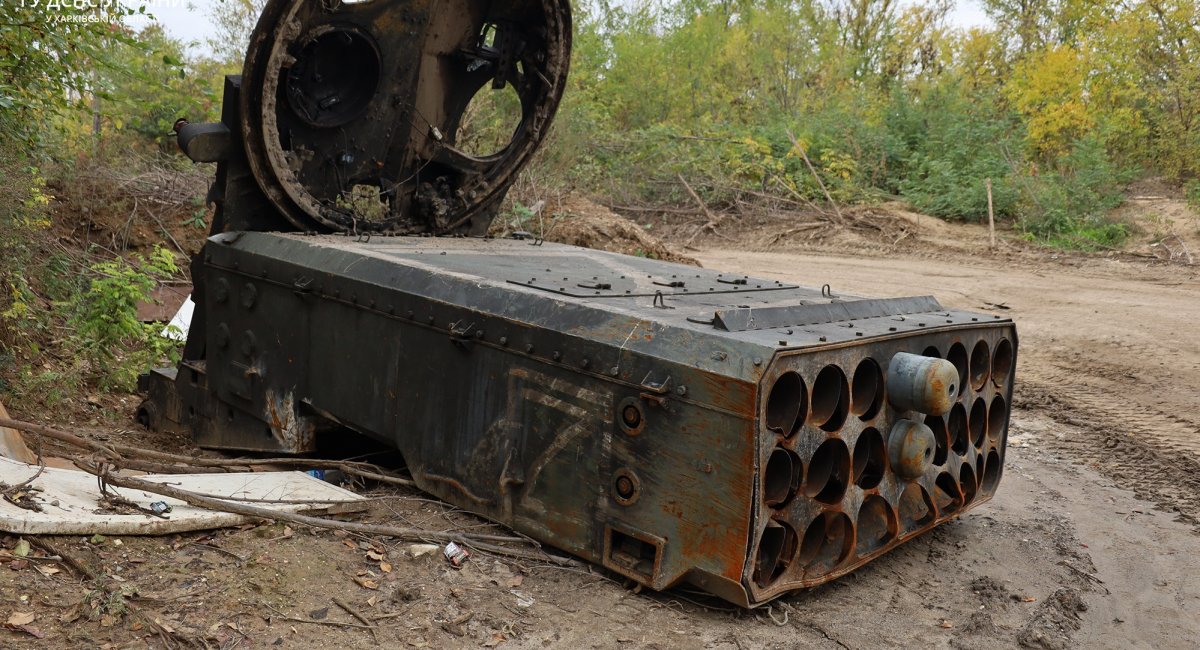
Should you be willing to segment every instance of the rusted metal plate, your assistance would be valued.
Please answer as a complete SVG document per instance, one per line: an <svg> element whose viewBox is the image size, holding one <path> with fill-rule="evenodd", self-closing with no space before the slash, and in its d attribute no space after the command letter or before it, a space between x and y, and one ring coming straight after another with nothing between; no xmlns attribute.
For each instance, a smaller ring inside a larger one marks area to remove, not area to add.
<svg viewBox="0 0 1200 650"><path fill-rule="evenodd" d="M759 463L763 469L763 490L756 506L756 539L747 564L750 602L762 602L794 589L813 586L846 574L892 548L990 499L999 485L1005 452L1015 363L1016 333L1010 321L957 327L937 332L901 334L809 353L782 353L761 380ZM891 393L889 367L901 353L940 358L952 364L957 376L948 413L936 415L915 410ZM925 457L899 459L888 450L914 426L929 430L932 442ZM799 403L794 412L780 404Z"/></svg>
<svg viewBox="0 0 1200 650"><path fill-rule="evenodd" d="M180 307L192 293L192 284L183 284L179 285L161 285L152 290L149 301L137 303L137 319L142 322L168 322L179 311Z"/></svg>
<svg viewBox="0 0 1200 650"><path fill-rule="evenodd" d="M756 329L767 329L835 323L846 323L862 319L889 316L907 316L945 311L938 301L931 296L886 299L830 300L825 302L757 308L738 308L721 310L715 313L714 326L731 331L742 331Z"/></svg>
<svg viewBox="0 0 1200 650"><path fill-rule="evenodd" d="M693 273L656 276L652 274L632 275L599 267L591 269L574 268L565 274L553 274L549 268L538 276L533 276L527 279L509 279L510 283L573 297L605 298L610 297L630 297L676 296L693 294L708 295L732 293L740 294L783 289L796 289L796 286L772 280L758 279L699 270Z"/></svg>
<svg viewBox="0 0 1200 650"><path fill-rule="evenodd" d="M269 0L252 36L243 72L243 86L254 91L241 93L241 130L249 166L269 200L296 227L303 230L378 232L485 233L500 199L545 136L565 86L571 42L570 6L566 0L515 0L487 3L464 0L374 0L353 3L316 0ZM468 108L478 93L490 93L520 106L510 139L493 150L474 150L461 141L470 119ZM364 203L351 201L356 190L367 190Z"/></svg>
<svg viewBox="0 0 1200 650"><path fill-rule="evenodd" d="M346 427L398 446L422 489L658 589L686 580L745 606L760 603L787 591L826 582L990 497L998 485L1016 344L1010 321L962 312L929 310L897 317L896 312L940 308L933 299L877 303L858 320L813 323L787 328L725 330L688 315L745 309L744 305L855 305L813 289L783 286L758 292L674 294L667 298L630 293L599 298L556 294L504 280L514 274L606 271L645 279L698 274L693 268L549 243L532 250L528 242L239 233L213 237L198 269L206 289L207 357L200 390L184 390L174 412L216 414L195 418L203 445L301 451L323 432ZM923 414L889 400L886 373L897 353L936 356L964 375L948 415ZM903 419L929 430L929 460L901 476L887 452L891 432ZM1003 378L992 381L992 351L1006 340ZM986 362L986 380L974 376Z"/></svg>

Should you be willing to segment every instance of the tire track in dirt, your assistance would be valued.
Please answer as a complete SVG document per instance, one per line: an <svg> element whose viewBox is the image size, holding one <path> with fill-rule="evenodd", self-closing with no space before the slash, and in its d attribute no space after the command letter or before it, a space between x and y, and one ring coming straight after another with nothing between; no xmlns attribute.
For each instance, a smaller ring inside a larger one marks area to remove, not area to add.
<svg viewBox="0 0 1200 650"><path fill-rule="evenodd" d="M1141 424L1148 416L1141 406L1113 404L1114 396L1077 388L1067 373L1049 373L1039 376L1018 377L1020 389L1014 397L1014 407L1040 411L1055 421L1070 425L1077 429L1072 436L1063 436L1053 441L1053 446L1084 462L1121 486L1131 490L1139 497L1152 502L1164 511L1177 513L1177 520L1188 524L1200 535L1200 462L1188 447L1173 447L1156 441L1164 437L1162 429ZM1185 432L1190 424L1177 425L1178 431ZM1162 413L1151 413L1153 418Z"/></svg>

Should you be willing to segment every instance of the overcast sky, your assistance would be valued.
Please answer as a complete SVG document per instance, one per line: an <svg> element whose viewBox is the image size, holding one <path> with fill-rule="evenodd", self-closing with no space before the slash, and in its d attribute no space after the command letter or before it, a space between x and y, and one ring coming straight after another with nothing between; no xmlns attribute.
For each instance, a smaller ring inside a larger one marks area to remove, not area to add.
<svg viewBox="0 0 1200 650"><path fill-rule="evenodd" d="M204 40L212 34L213 28L209 16L213 7L219 7L223 0L142 0L147 6L148 11L160 22L171 35L186 42L197 42L199 47L193 52L207 52ZM950 17L953 24L963 27L977 26L987 24L988 20L978 0L958 0ZM150 21L144 17L136 17L130 20L131 27L140 28Z"/></svg>

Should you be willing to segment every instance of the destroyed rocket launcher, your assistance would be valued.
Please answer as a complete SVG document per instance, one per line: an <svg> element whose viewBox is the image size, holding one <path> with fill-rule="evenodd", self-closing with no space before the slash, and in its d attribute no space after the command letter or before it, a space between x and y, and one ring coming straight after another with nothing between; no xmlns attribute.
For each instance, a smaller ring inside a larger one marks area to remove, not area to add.
<svg viewBox="0 0 1200 650"><path fill-rule="evenodd" d="M566 71L570 16L564 2L447 7L381 0L346 5L282 0L270 2L255 33L242 80L229 79L222 124L180 126L181 145L193 158L218 161L214 234L192 264L197 310L180 365L152 373L141 416L151 427L191 431L198 444L210 448L301 453L350 430L397 446L421 489L658 590L688 582L744 607L758 605L788 591L828 582L993 496L1002 473L1018 340L1011 320L943 308L933 297L865 299L763 279L524 239L400 236L406 233L483 233L496 203L549 124ZM492 92L499 83L519 85L524 117L508 147L482 162L465 163L454 151L458 117L474 92ZM342 77L308 74L356 49L379 70L361 89ZM387 207L385 216L361 217L335 201L354 182L375 184ZM311 111L357 103L330 126ZM345 159L364 161L355 174L336 171ZM420 198L430 190L448 198L440 203ZM278 60L260 71L266 49ZM320 45L345 30L330 51Z"/></svg>

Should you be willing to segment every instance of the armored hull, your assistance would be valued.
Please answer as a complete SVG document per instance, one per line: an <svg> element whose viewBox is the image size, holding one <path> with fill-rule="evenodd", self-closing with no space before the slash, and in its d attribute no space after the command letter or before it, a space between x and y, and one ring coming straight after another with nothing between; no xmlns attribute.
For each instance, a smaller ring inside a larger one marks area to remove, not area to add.
<svg viewBox="0 0 1200 650"><path fill-rule="evenodd" d="M199 311L183 365L155 373L145 415L155 427L190 429L202 447L298 453L314 450L316 439L352 430L397 446L421 489L656 589L687 582L745 607L759 604L788 591L827 582L992 497L1002 474L1017 341L1013 322L998 317L945 309L933 297L870 299L635 257L525 240L318 235L240 232L214 235L193 265Z"/></svg>
<svg viewBox="0 0 1200 650"><path fill-rule="evenodd" d="M177 124L180 146L192 160L219 163L209 199L215 206L211 239L191 266L197 307L180 366L153 372L140 417L153 427L189 431L202 447L301 454L354 431L398 447L421 489L658 590L686 581L744 607L759 604L790 590L827 582L991 497L1001 478L1016 351L1016 329L1006 319L945 309L933 298L863 299L761 279L534 241L483 239L507 191L546 135L565 88L571 43L570 4L558 0L444 4L415 0L327 3L314 0L268 0L250 41L242 77L227 77L221 123ZM469 109L477 95L513 92L521 113L508 139L495 150L471 153ZM459 236L454 238L402 237L416 233Z"/></svg>

